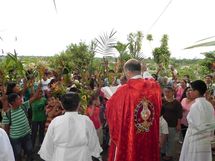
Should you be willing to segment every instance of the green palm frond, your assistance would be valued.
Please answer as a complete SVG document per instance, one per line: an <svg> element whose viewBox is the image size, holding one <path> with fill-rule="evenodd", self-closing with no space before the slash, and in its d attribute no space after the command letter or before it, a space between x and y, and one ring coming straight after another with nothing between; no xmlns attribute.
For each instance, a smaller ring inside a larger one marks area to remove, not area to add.
<svg viewBox="0 0 215 161"><path fill-rule="evenodd" d="M6 69L5 69L10 76L11 78L9 79L16 79L18 77L25 78L25 73L26 73L23 66L23 62L19 59L16 53L12 54L13 53L8 53L6 59Z"/></svg>

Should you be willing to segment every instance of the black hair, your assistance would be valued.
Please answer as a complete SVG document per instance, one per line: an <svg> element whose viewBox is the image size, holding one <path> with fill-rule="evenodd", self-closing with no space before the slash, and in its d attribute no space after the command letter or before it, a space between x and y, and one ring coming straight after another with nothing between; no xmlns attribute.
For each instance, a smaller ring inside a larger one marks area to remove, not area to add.
<svg viewBox="0 0 215 161"><path fill-rule="evenodd" d="M187 97L186 93L188 90L189 88L190 90L190 87L186 87L184 90L182 95L180 99L180 102L185 98Z"/></svg>
<svg viewBox="0 0 215 161"><path fill-rule="evenodd" d="M141 65L139 61L135 59L131 59L127 61L124 65L124 69L125 69L131 72L141 72Z"/></svg>
<svg viewBox="0 0 215 161"><path fill-rule="evenodd" d="M191 82L191 87L193 90L197 90L200 94L202 97L204 95L207 90L207 87L204 81L200 80L196 80L196 81Z"/></svg>
<svg viewBox="0 0 215 161"><path fill-rule="evenodd" d="M182 79L183 83L184 81L186 85L187 84L187 80L186 79Z"/></svg>
<svg viewBox="0 0 215 161"><path fill-rule="evenodd" d="M8 82L7 87L6 94L8 95L14 92L13 91L13 90L16 85L16 83L14 82Z"/></svg>
<svg viewBox="0 0 215 161"><path fill-rule="evenodd" d="M10 104L14 102L15 102L15 100L20 96L16 93L12 93L8 95L8 101Z"/></svg>
<svg viewBox="0 0 215 161"><path fill-rule="evenodd" d="M69 90L69 92L80 93L82 92L77 88L75 87L71 87Z"/></svg>
<svg viewBox="0 0 215 161"><path fill-rule="evenodd" d="M48 86L51 87L51 85L59 81L56 80L58 79L51 79L50 84L49 82Z"/></svg>
<svg viewBox="0 0 215 161"><path fill-rule="evenodd" d="M211 77L209 78L213 79L213 76L210 74L209 74L205 76L205 78L207 77Z"/></svg>
<svg viewBox="0 0 215 161"><path fill-rule="evenodd" d="M165 108L163 106L161 109L160 116L163 116L165 112Z"/></svg>
<svg viewBox="0 0 215 161"><path fill-rule="evenodd" d="M163 88L166 89L170 90L174 92L174 90L172 86L170 85L168 85Z"/></svg>
<svg viewBox="0 0 215 161"><path fill-rule="evenodd" d="M66 111L76 111L78 107L80 102L80 98L78 93L72 92L68 92L70 93L67 93L63 95L62 94L61 101L63 106Z"/></svg>
<svg viewBox="0 0 215 161"><path fill-rule="evenodd" d="M112 70L109 70L109 73L115 73L114 70L110 69Z"/></svg>

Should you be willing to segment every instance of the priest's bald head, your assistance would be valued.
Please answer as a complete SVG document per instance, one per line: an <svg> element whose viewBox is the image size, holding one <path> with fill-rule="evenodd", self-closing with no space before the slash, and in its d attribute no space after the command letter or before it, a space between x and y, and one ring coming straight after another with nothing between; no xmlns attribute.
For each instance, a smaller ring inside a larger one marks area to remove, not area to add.
<svg viewBox="0 0 215 161"><path fill-rule="evenodd" d="M124 72L127 78L128 79L129 79L137 75L141 75L141 64L138 60L134 59L131 59L129 60L125 63L123 69L124 67Z"/></svg>

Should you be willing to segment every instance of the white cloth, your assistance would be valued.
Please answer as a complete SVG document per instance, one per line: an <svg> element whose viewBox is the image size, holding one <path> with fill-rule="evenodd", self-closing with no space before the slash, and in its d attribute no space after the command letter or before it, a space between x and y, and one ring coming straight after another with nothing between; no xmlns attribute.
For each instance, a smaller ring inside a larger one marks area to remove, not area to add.
<svg viewBox="0 0 215 161"><path fill-rule="evenodd" d="M109 87L108 86L104 87L101 88L102 93L103 92L106 99L110 99L110 98L117 90L121 85L117 86L113 86Z"/></svg>
<svg viewBox="0 0 215 161"><path fill-rule="evenodd" d="M142 75L136 75L130 78L131 79L138 79L143 78Z"/></svg>
<svg viewBox="0 0 215 161"><path fill-rule="evenodd" d="M143 78L149 78L149 79L153 78L151 74L147 71L144 71L142 75L143 75Z"/></svg>
<svg viewBox="0 0 215 161"><path fill-rule="evenodd" d="M41 82L42 84L42 89L43 91L48 90L48 84L50 83L51 79L43 80L43 78Z"/></svg>
<svg viewBox="0 0 215 161"><path fill-rule="evenodd" d="M117 85L119 86L115 86L107 87L109 86L103 87L102 86L101 90L104 94L105 98L110 99L111 97L117 90L121 85ZM137 75L135 76L134 76L131 78L129 79L138 79L143 78L142 75Z"/></svg>
<svg viewBox="0 0 215 161"><path fill-rule="evenodd" d="M160 123L159 121L160 127L160 134L169 134L168 127L168 125L166 121L163 117L162 115L160 118Z"/></svg>
<svg viewBox="0 0 215 161"><path fill-rule="evenodd" d="M97 134L94 126L91 120L86 116L80 115L76 112L66 112L64 115L56 117L51 123L48 128L48 130L45 137L39 152L38 153L41 157L43 159L47 161L92 161L91 155L92 156L99 158L102 151L102 149L100 146Z"/></svg>
<svg viewBox="0 0 215 161"><path fill-rule="evenodd" d="M13 150L8 137L6 133L3 129L0 128L0 161L15 161L14 156Z"/></svg>
<svg viewBox="0 0 215 161"><path fill-rule="evenodd" d="M182 148L180 157L179 161L212 161L211 144L213 129L206 130L208 125L210 125L214 123L214 110L212 105L203 97L195 99L195 101L191 106L190 112L189 113L187 117L188 123L188 127L184 141Z"/></svg>

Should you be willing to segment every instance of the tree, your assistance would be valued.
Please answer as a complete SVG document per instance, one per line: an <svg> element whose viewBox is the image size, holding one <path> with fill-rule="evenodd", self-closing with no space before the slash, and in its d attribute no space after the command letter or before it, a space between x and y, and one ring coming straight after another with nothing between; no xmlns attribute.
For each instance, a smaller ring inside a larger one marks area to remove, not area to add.
<svg viewBox="0 0 215 161"><path fill-rule="evenodd" d="M205 57L201 62L202 74L206 75L207 74L212 73L210 72L215 72L215 51L210 51L212 52L201 53L205 55Z"/></svg>
<svg viewBox="0 0 215 161"><path fill-rule="evenodd" d="M129 47L130 54L132 58L139 59L139 60L142 59L141 51L142 47L142 43L143 35L141 31L136 32L138 33L130 33L128 36L128 40L129 44L128 49Z"/></svg>
<svg viewBox="0 0 215 161"><path fill-rule="evenodd" d="M116 46L115 47L116 49L119 53L119 58L118 56L119 61L118 68L118 72L122 72L123 68L123 64L132 57L128 54L128 53L127 49L129 45L130 44L124 44L120 42L117 42Z"/></svg>
<svg viewBox="0 0 215 161"><path fill-rule="evenodd" d="M147 35L147 39L149 42L153 41L153 38L151 34L149 34Z"/></svg>
<svg viewBox="0 0 215 161"><path fill-rule="evenodd" d="M166 67L169 65L170 56L171 54L168 48L168 35L165 34L165 36L164 34L161 40L161 46L154 49L153 51L154 61L158 64L163 64L165 68Z"/></svg>
<svg viewBox="0 0 215 161"><path fill-rule="evenodd" d="M89 66L90 66L95 53L93 52L92 48L93 48L92 46L88 47L85 43L81 42L78 44L71 44L68 46L67 47L66 51L61 52L59 55L55 55L53 59L50 60L50 66L55 69L61 70L61 73L63 69L66 68L70 71L72 71L76 70L80 72L80 71L84 71L88 70Z"/></svg>

